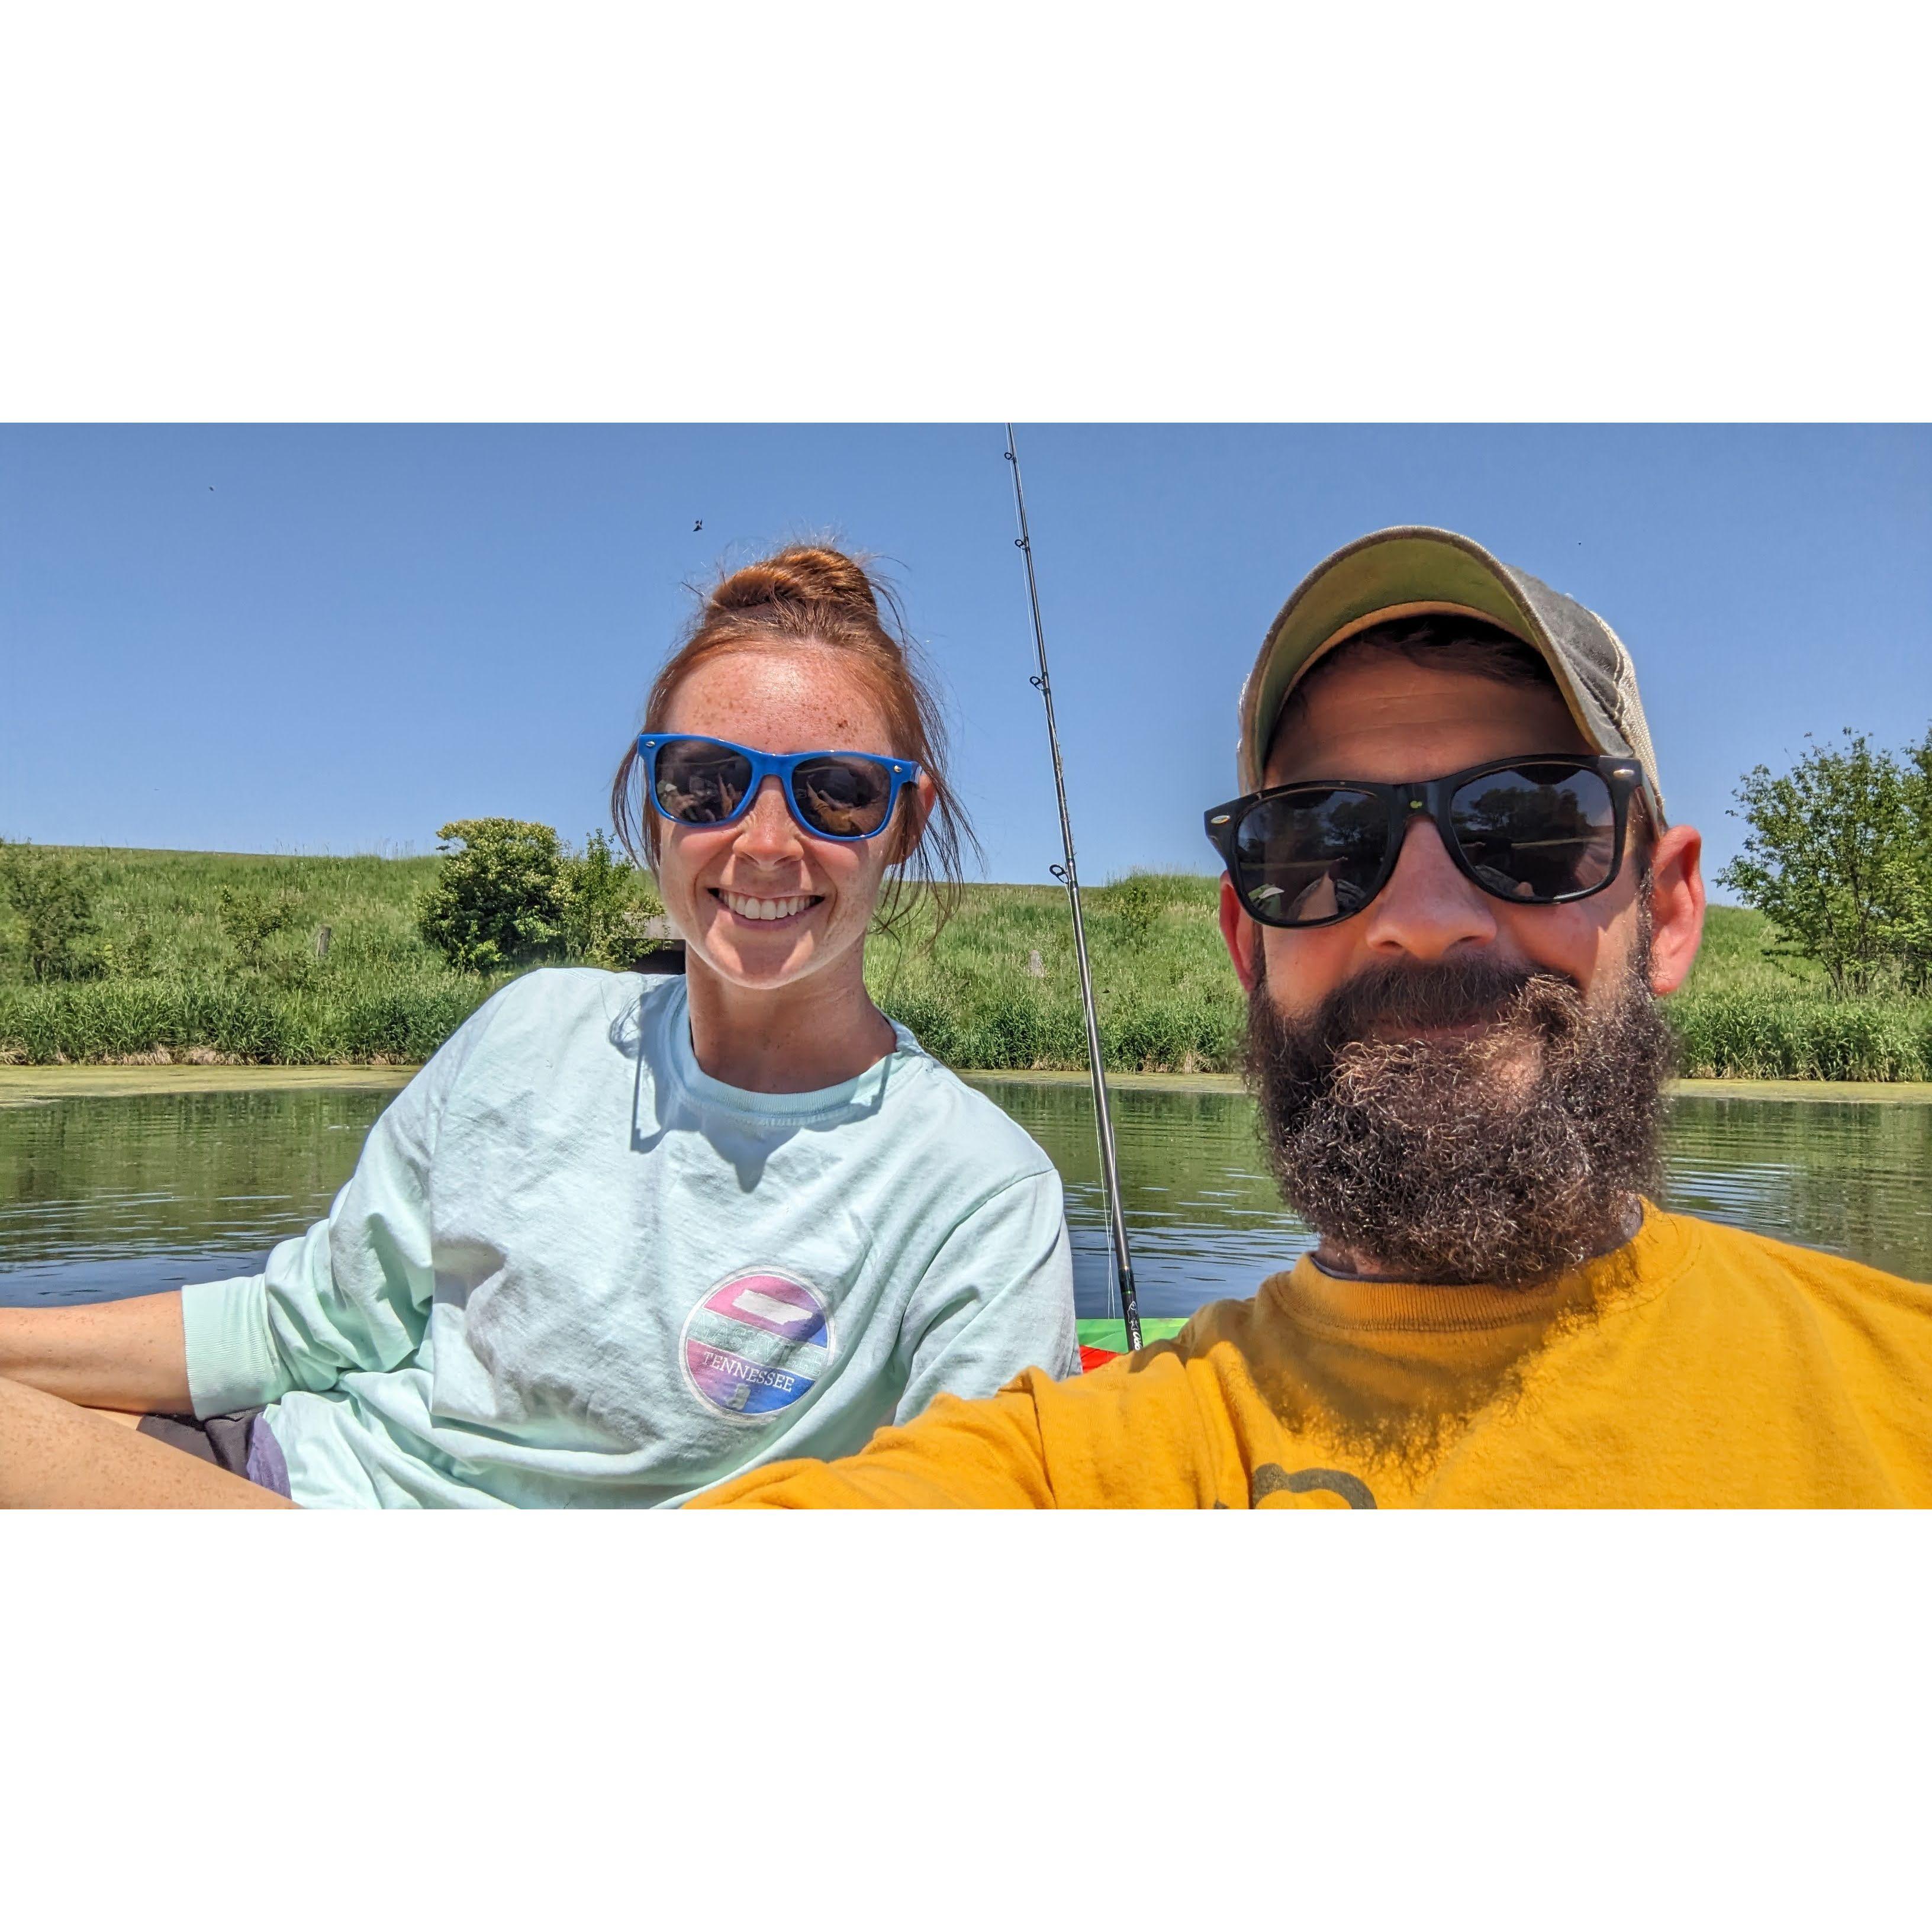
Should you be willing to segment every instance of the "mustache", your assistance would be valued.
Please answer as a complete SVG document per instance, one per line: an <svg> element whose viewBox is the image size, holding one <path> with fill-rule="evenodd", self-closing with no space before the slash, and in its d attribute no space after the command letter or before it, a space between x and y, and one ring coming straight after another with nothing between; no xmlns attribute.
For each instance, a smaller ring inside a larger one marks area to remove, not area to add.
<svg viewBox="0 0 1932 1932"><path fill-rule="evenodd" d="M1294 1026L1311 1060L1331 1062L1350 1046L1373 1038L1397 1038L1436 1029L1528 1024L1549 1037L1572 1030L1582 1017L1582 989L1572 977L1551 970L1479 959L1423 964L1375 965L1364 968L1324 997L1311 1013Z"/></svg>

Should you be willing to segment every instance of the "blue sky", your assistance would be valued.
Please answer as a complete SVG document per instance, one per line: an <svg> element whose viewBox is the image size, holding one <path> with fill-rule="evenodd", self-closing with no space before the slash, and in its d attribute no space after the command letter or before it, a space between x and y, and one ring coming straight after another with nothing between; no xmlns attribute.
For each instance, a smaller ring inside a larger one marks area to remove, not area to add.
<svg viewBox="0 0 1932 1932"><path fill-rule="evenodd" d="M794 533L826 530L885 556L954 701L956 773L996 879L1042 880L1058 844L999 426L13 427L0 430L0 835L48 842L271 851L430 849L446 820L493 813L546 820L574 840L604 822L607 790L654 668L690 608L681 584ZM1609 616L1635 656L1673 816L1704 827L1716 868L1737 846L1730 794L1740 773L1846 724L1898 744L1932 722L1932 429L1891 427L1044 426L1021 426L1021 442L1083 877L1094 884L1136 866L1209 870L1199 809L1232 792L1233 704L1262 632L1299 577L1337 543L1393 522L1433 522L1462 530Z"/></svg>

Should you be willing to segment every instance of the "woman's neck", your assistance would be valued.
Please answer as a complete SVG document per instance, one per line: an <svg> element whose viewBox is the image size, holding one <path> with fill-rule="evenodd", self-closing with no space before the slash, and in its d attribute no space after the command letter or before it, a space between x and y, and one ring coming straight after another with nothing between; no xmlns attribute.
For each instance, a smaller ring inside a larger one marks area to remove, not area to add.
<svg viewBox="0 0 1932 1932"><path fill-rule="evenodd" d="M748 1091L785 1094L814 1091L854 1078L895 1050L894 1028L873 1004L864 986L862 957L842 961L776 992L748 991L724 980L694 951L688 951L686 979L693 1050L701 1071L729 1086Z"/></svg>

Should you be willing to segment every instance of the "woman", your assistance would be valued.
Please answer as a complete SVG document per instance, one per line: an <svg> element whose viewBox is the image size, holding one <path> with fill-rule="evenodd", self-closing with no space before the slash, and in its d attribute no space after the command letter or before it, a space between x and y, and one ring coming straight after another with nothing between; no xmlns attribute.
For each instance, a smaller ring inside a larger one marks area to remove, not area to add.
<svg viewBox="0 0 1932 1932"><path fill-rule="evenodd" d="M865 935L908 872L956 888L961 821L940 768L934 707L860 566L836 550L784 550L723 580L657 681L613 791L619 833L648 856L688 960L682 977L558 969L526 974L479 1009L382 1115L326 1222L274 1250L265 1274L86 1310L1 1312L0 1502L250 1502L394 1506L668 1504L772 1459L844 1454L944 1390L981 1396L1032 1364L1062 1375L1076 1367L1070 1269L1058 1177L1037 1145L878 1010L862 979ZM232 1418L207 1430L234 1474L76 1406Z"/></svg>

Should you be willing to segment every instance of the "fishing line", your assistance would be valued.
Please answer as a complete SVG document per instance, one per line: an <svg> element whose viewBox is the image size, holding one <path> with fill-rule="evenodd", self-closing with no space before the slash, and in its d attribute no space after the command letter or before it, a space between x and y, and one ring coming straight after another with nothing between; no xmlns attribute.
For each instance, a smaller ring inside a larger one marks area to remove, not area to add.
<svg viewBox="0 0 1932 1932"><path fill-rule="evenodd" d="M1040 671L1028 680L1040 692L1043 704L1060 816L1065 863L1048 868L1068 892L1095 1106L1102 1184L1114 1264L1117 1288L1130 1351L1142 1346L1142 1334L1126 1233L1122 1213L1114 1142L1081 902L1074 848L1022 478L1012 425L1007 424L1006 458L1010 465L1019 532L1015 542L1024 556Z"/></svg>

